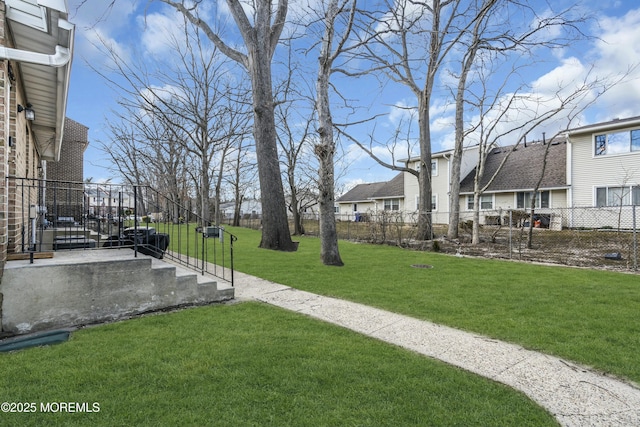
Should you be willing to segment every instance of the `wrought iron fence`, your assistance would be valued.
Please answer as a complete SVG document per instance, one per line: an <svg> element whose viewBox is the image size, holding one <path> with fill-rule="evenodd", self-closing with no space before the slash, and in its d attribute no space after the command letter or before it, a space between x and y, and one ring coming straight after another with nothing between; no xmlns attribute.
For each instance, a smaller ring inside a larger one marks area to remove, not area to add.
<svg viewBox="0 0 640 427"><path fill-rule="evenodd" d="M15 194L9 201L8 234L8 253L30 254L33 262L33 254L50 251L70 250L114 249L132 248L136 257L139 253L168 259L204 274L209 274L234 283L233 244L237 238L220 226L213 225L194 212L189 201L183 202L175 197L171 197L148 186L101 183L85 183L56 181L25 178L7 178L10 194Z"/></svg>

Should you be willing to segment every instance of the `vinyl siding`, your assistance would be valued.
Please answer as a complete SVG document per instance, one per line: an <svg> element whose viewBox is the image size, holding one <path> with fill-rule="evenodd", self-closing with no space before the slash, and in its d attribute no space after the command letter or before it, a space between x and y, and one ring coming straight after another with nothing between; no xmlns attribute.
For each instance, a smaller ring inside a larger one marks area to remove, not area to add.
<svg viewBox="0 0 640 427"><path fill-rule="evenodd" d="M572 136L570 145L572 162L571 175L572 201L573 207L595 206L595 187L640 184L640 152L633 152L616 155L594 156L593 151L593 133Z"/></svg>

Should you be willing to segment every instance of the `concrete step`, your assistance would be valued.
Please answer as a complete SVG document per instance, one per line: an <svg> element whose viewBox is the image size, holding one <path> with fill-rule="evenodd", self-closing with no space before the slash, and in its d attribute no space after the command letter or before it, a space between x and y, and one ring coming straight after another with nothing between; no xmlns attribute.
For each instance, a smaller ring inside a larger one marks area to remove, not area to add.
<svg viewBox="0 0 640 427"><path fill-rule="evenodd" d="M179 291L184 293L185 297L188 295L190 299L188 303L204 303L212 301L221 301L233 299L234 295L234 288L225 282L220 282L215 278L208 274L195 271L178 264L174 264L169 261L163 260L153 260L154 265L168 264L175 267L175 272L177 287Z"/></svg>
<svg viewBox="0 0 640 427"><path fill-rule="evenodd" d="M139 254L135 258L132 249L119 249L64 251L54 253L53 258L36 260L32 265L29 260L11 261L6 263L0 289L2 296L2 330L13 333L24 333L60 327L74 326L123 318L140 313L179 305L209 303L228 300L234 298L234 289L227 286L219 286L215 279L154 258Z"/></svg>

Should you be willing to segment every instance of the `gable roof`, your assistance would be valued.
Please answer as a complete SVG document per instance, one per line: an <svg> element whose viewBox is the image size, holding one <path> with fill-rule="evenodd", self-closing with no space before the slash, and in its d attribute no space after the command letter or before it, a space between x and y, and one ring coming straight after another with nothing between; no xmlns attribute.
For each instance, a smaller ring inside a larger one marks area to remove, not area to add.
<svg viewBox="0 0 640 427"><path fill-rule="evenodd" d="M378 199L404 197L404 173L400 173L391 180L387 182L373 194L373 198Z"/></svg>
<svg viewBox="0 0 640 427"><path fill-rule="evenodd" d="M539 189L567 188L566 173L566 146L564 142L553 141L544 144L539 142L519 145L509 156L499 173L485 192L500 192L533 190L540 177L545 150L549 148L545 173ZM488 156L486 160L485 172L481 184L482 188L486 185L498 169L502 161L511 150L513 146L495 148ZM472 193L476 167L460 182L460 193Z"/></svg>
<svg viewBox="0 0 640 427"><path fill-rule="evenodd" d="M394 198L404 197L404 173L400 173L391 180L386 182L380 182L359 184L339 198L338 197L337 202L361 202L370 201L375 199Z"/></svg>

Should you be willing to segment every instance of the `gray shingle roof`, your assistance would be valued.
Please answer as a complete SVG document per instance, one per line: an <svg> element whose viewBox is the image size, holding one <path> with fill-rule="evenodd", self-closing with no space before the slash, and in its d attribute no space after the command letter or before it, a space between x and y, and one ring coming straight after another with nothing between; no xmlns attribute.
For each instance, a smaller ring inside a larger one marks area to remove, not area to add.
<svg viewBox="0 0 640 427"><path fill-rule="evenodd" d="M404 193L404 174L400 173L390 181L382 182L359 184L336 200L339 202L351 202L364 201L372 199L388 198L393 197L403 197Z"/></svg>
<svg viewBox="0 0 640 427"><path fill-rule="evenodd" d="M526 147L522 143L511 154L493 182L485 191L490 192L501 192L519 190L530 190L534 189L542 171L543 160L545 151L549 143L545 144L539 143L528 143ZM540 189L561 188L567 186L566 175L566 143L554 141L549 148L545 173ZM487 157L484 176L481 185L486 185L497 170L503 159L514 146L496 148ZM461 182L460 189L461 193L473 192L473 185L475 174L475 167Z"/></svg>
<svg viewBox="0 0 640 427"><path fill-rule="evenodd" d="M385 198L395 198L404 196L404 173L400 173L391 180L387 182L379 189L374 193L373 197L378 199Z"/></svg>

